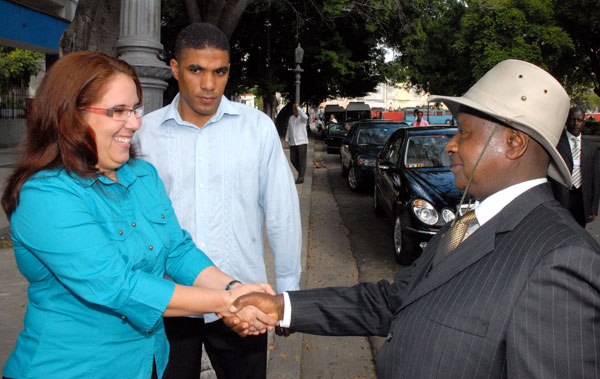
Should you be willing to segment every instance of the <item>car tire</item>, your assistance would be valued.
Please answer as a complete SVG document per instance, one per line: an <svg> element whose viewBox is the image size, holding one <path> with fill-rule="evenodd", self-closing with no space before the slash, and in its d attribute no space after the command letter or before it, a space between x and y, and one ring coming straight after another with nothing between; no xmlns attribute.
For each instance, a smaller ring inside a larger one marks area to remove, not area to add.
<svg viewBox="0 0 600 379"><path fill-rule="evenodd" d="M374 185L373 198L373 209L376 216L384 216L384 213L382 208L379 202L379 198L377 189L377 185Z"/></svg>
<svg viewBox="0 0 600 379"><path fill-rule="evenodd" d="M395 259L398 264L406 266L411 265L416 258L410 254L415 245L413 242L403 237L402 224L402 220L400 214L396 214L394 221L393 239L394 247L394 255Z"/></svg>
<svg viewBox="0 0 600 379"><path fill-rule="evenodd" d="M356 175L354 164L351 161L347 174L347 183L349 187L352 191L358 192L360 189L360 184Z"/></svg>

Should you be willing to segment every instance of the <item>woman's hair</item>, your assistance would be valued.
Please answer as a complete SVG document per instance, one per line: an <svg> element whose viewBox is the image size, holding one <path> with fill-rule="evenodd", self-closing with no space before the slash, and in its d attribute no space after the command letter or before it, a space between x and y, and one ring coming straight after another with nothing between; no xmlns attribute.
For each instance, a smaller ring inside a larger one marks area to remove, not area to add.
<svg viewBox="0 0 600 379"><path fill-rule="evenodd" d="M82 177L95 179L99 174L97 168L98 158L94 132L84 119L82 109L98 102L108 90L107 86L117 74L125 74L134 81L140 103L142 99L142 88L138 77L134 69L124 61L95 52L83 51L69 54L59 60L49 69L36 93L31 112L27 120L27 135L24 141L24 151L15 169L9 178L1 200L3 208L9 219L18 205L21 187L31 176L42 170L61 167ZM130 157L134 158L134 151L130 148Z"/></svg>

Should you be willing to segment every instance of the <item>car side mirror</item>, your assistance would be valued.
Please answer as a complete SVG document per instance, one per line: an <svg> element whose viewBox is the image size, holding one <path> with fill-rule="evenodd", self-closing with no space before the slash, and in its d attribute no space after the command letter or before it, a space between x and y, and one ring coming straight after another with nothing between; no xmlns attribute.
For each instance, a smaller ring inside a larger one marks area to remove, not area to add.
<svg viewBox="0 0 600 379"><path fill-rule="evenodd" d="M393 164L391 162L387 161L380 161L382 162L377 162L377 167L381 170L386 171L384 170L388 170L393 167Z"/></svg>

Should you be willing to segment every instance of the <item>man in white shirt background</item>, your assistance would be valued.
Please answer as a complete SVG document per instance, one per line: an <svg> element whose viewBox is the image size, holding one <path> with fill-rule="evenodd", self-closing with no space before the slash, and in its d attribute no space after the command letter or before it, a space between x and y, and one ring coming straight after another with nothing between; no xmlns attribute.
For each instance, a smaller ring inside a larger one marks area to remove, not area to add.
<svg viewBox="0 0 600 379"><path fill-rule="evenodd" d="M308 117L300 107L298 103L293 104L293 115L289 117L285 140L285 145L290 147L290 161L297 171L298 175L295 183L298 184L303 183L306 169L306 163L308 139L307 132L307 123Z"/></svg>
<svg viewBox="0 0 600 379"><path fill-rule="evenodd" d="M170 61L172 72L178 82L179 93L169 105L145 116L135 139L140 156L155 165L164 183L181 226L190 233L196 245L208 255L218 268L242 282L268 282L264 259L264 230L265 226L274 256L277 291L298 290L301 271L301 228L298 196L291 171L274 124L266 114L242 104L229 101L223 94L227 83L230 64L229 43L225 34L215 26L205 23L194 23L183 29L178 35L175 47L175 58ZM242 339L223 324L214 313L197 318L165 318L165 329L171 348L165 379L198 379L200 375L202 347L203 342L218 378L266 378L267 334Z"/></svg>

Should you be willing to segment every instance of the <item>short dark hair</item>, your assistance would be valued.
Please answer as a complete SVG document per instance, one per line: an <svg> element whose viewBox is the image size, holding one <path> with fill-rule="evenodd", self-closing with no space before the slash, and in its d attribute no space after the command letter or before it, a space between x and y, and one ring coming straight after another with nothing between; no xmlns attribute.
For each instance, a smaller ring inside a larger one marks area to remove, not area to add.
<svg viewBox="0 0 600 379"><path fill-rule="evenodd" d="M569 116L577 112L579 112L585 115L585 113L581 107L577 106L572 106L574 107L571 107L568 114Z"/></svg>
<svg viewBox="0 0 600 379"><path fill-rule="evenodd" d="M180 31L176 40L174 53L177 60L180 59L181 52L186 48L199 49L209 48L210 47L225 51L230 55L230 47L228 38L223 31L214 25L207 23L192 23Z"/></svg>

